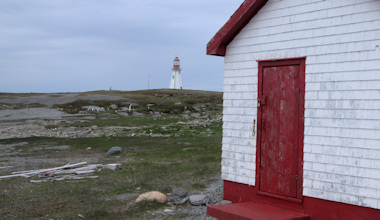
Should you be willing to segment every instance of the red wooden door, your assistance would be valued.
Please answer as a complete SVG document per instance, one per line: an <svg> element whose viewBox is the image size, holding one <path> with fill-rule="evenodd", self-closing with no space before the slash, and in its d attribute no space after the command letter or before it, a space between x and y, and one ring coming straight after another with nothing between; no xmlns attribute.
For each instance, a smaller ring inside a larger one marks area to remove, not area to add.
<svg viewBox="0 0 380 220"><path fill-rule="evenodd" d="M256 176L259 193L285 199L299 201L302 197L302 164L304 113L304 89L305 59L290 59L292 60L269 61L259 62L259 79L258 112L257 167L257 172Z"/></svg>

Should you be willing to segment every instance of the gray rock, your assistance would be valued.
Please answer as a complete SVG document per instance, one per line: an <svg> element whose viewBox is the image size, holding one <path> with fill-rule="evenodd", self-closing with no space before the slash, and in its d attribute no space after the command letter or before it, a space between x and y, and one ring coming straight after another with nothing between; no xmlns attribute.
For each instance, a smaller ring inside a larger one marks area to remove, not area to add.
<svg viewBox="0 0 380 220"><path fill-rule="evenodd" d="M113 147L109 149L107 153L107 155L112 155L121 153L122 151L121 147Z"/></svg>
<svg viewBox="0 0 380 220"><path fill-rule="evenodd" d="M182 205L186 203L189 199L189 197L186 197L180 200L175 202L176 205Z"/></svg>
<svg viewBox="0 0 380 220"><path fill-rule="evenodd" d="M132 115L133 116L143 116L145 114L137 112L133 112Z"/></svg>
<svg viewBox="0 0 380 220"><path fill-rule="evenodd" d="M62 146L55 146L47 147L44 149L51 150L64 150L69 148L69 146L64 145Z"/></svg>
<svg viewBox="0 0 380 220"><path fill-rule="evenodd" d="M201 111L201 107L197 106L192 107L197 111Z"/></svg>
<svg viewBox="0 0 380 220"><path fill-rule="evenodd" d="M174 188L171 193L172 196L182 198L186 197L188 194L187 190L183 188Z"/></svg>
<svg viewBox="0 0 380 220"><path fill-rule="evenodd" d="M200 117L200 113L194 113L190 114L190 116L197 118Z"/></svg>
<svg viewBox="0 0 380 220"><path fill-rule="evenodd" d="M206 205L208 201L208 199L206 195L191 195L189 198L191 204L195 206Z"/></svg>
<svg viewBox="0 0 380 220"><path fill-rule="evenodd" d="M115 104L111 104L109 107L110 109L115 110L119 107Z"/></svg>
<svg viewBox="0 0 380 220"><path fill-rule="evenodd" d="M130 115L128 113L124 112L119 112L116 114L118 114L124 117L128 117Z"/></svg>
<svg viewBox="0 0 380 220"><path fill-rule="evenodd" d="M187 142L177 142L178 145L191 145L191 143Z"/></svg>

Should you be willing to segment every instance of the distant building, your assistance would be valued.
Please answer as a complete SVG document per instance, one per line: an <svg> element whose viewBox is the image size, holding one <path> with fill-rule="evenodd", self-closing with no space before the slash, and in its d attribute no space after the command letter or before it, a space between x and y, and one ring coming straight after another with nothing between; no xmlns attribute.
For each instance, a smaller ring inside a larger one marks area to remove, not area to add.
<svg viewBox="0 0 380 220"><path fill-rule="evenodd" d="M224 199L234 203L208 207L208 214L219 219L304 219L323 220L355 220L380 219L380 0L348 0L344 1L328 0L245 0L233 15L208 44L206 52L210 55L224 56L223 134L222 149L222 178L224 182Z"/></svg>
<svg viewBox="0 0 380 220"><path fill-rule="evenodd" d="M178 57L175 57L174 61L173 62L172 74L170 84L170 89L182 89L181 72L180 65L180 61Z"/></svg>

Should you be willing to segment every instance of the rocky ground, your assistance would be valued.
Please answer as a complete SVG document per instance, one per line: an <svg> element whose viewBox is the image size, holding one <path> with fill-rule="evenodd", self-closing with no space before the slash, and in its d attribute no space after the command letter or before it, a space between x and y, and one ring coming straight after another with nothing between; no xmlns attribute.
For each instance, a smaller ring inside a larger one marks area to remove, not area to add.
<svg viewBox="0 0 380 220"><path fill-rule="evenodd" d="M153 131L154 129L146 125L136 126L108 126L86 125L85 121L97 118L101 114L103 120L119 118L114 116L131 117L142 117L146 115L158 118L173 113L171 109L154 109L157 103L140 103L134 99L125 101L125 97L114 94L107 95L101 94L94 94L69 93L65 94L32 94L24 95L0 94L0 139L7 139L37 137L80 138L123 135L128 136L167 137L181 135ZM198 191L186 192L186 196L175 197L174 192L168 194L169 202L165 208L149 212L152 219L163 219L182 214L187 214L186 219L213 219L206 216L206 205L213 205L222 203L222 182L219 175L205 181L209 184L204 191ZM183 106L182 102L175 102L174 105L180 105L182 109L179 114L184 120L159 128L162 131L166 131L172 127L185 126L190 128L202 126L206 127L216 121L221 121L221 115L212 115L204 113L205 105L194 105L190 102ZM0 171L6 171L11 168L25 163L29 158L17 157L18 153L16 149L20 143L16 146L8 145L1 145L0 160L6 158L8 162L14 160L13 166L9 166L4 162L0 163ZM198 205L191 205L190 197L194 195L206 195ZM78 100L94 101L94 105L74 106ZM137 111L138 107L143 105L149 109ZM85 158L90 162L98 162L93 158ZM105 101L108 105L95 105ZM37 163L42 162L37 160L33 161L28 163ZM166 99L173 98L168 94ZM72 108L67 110L68 103ZM207 130L202 133L207 135ZM155 96L164 96L161 94ZM78 123L82 125L77 127Z"/></svg>

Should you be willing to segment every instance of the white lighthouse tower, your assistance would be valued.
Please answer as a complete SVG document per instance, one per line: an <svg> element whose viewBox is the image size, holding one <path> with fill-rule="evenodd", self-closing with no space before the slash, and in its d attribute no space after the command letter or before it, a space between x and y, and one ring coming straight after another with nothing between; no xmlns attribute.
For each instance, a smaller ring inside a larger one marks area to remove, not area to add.
<svg viewBox="0 0 380 220"><path fill-rule="evenodd" d="M180 61L178 57L175 57L174 61L173 62L172 74L170 84L170 89L182 89L181 72L180 65Z"/></svg>

